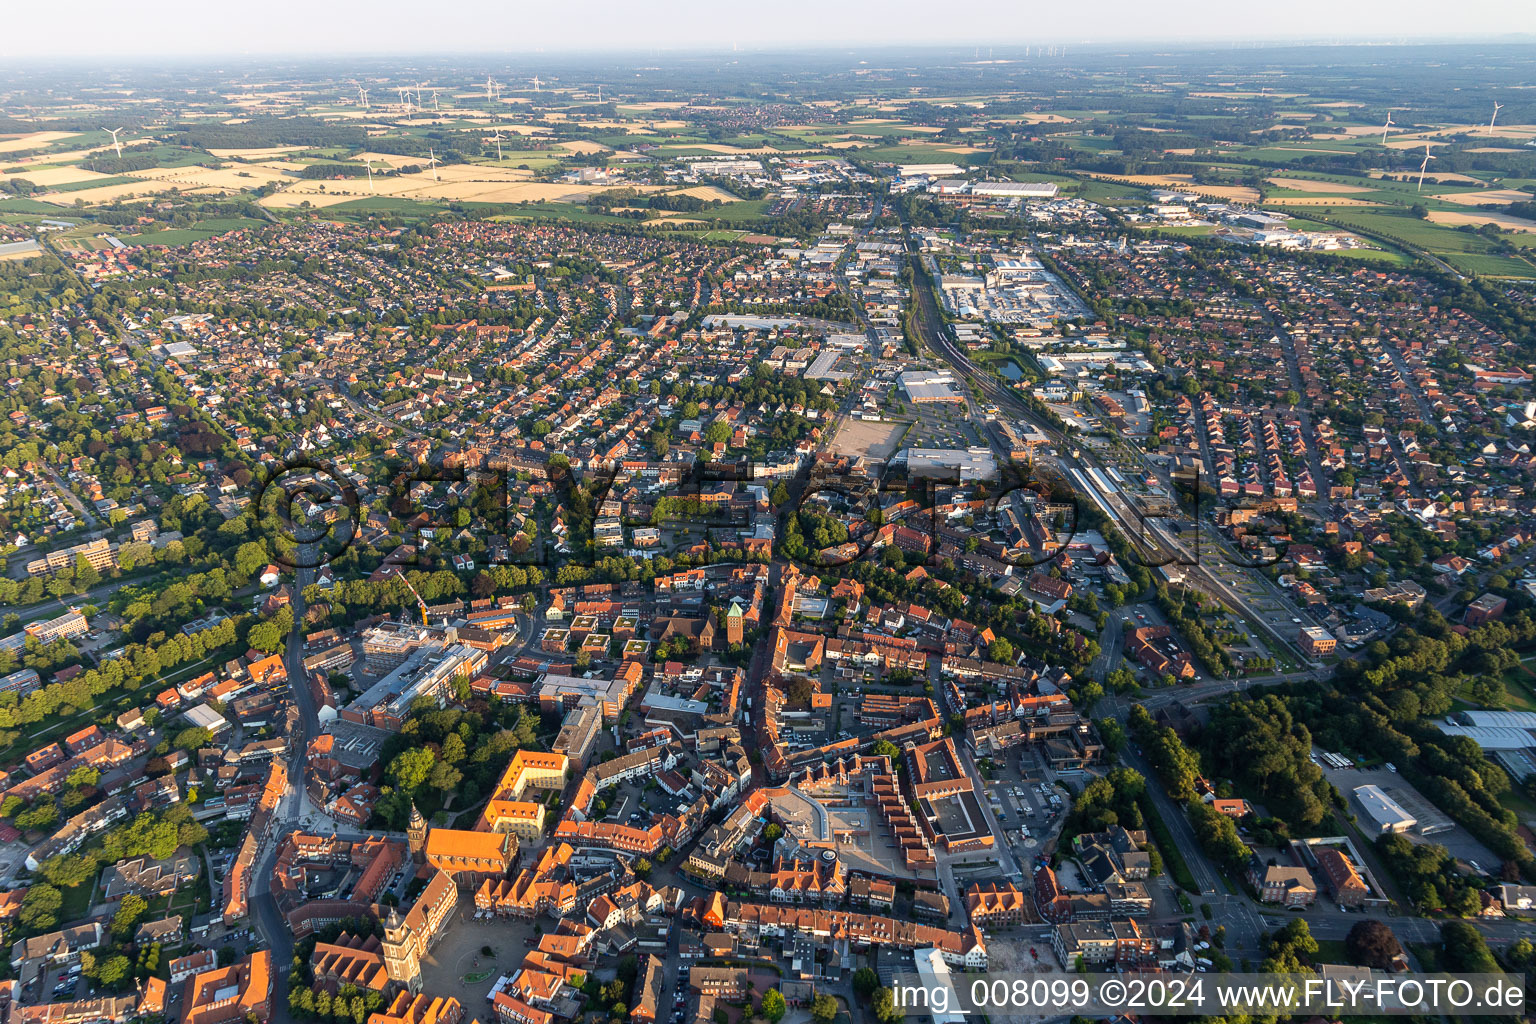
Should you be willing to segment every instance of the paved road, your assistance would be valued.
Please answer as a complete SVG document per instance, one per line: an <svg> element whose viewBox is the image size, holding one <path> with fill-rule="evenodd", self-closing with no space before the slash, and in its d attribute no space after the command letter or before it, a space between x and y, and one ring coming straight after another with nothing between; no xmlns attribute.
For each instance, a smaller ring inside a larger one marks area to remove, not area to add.
<svg viewBox="0 0 1536 1024"><path fill-rule="evenodd" d="M308 686L303 663L303 625L306 608L302 590L315 580L314 569L294 569L292 608L295 626L288 639L285 658L291 697L298 714L288 740L288 760L289 790L281 800L270 840L261 847L254 865L248 901L253 923L268 949L272 952L276 975L273 991L272 1020L285 1024L291 1019L287 1009L288 968L293 955L293 940L269 887L279 839L292 830L300 819L303 802L305 759L309 740L319 732L317 710ZM299 562L314 558L313 547L300 547Z"/></svg>

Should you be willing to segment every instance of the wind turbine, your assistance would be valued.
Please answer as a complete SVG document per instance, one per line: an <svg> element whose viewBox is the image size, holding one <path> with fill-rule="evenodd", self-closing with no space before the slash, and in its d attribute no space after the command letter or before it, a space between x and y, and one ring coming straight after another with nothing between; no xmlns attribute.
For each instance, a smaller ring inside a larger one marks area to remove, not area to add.
<svg viewBox="0 0 1536 1024"><path fill-rule="evenodd" d="M485 96L488 103L492 97L493 82L491 76L488 74L485 84Z"/></svg>
<svg viewBox="0 0 1536 1024"><path fill-rule="evenodd" d="M439 108L438 103L438 91L437 87L432 89L434 101L434 112L438 112Z"/></svg>
<svg viewBox="0 0 1536 1024"><path fill-rule="evenodd" d="M1498 113L1502 108L1503 105L1494 100L1493 107L1493 114L1490 120L1489 127L1489 134L1493 135L1494 125Z"/></svg>
<svg viewBox="0 0 1536 1024"><path fill-rule="evenodd" d="M529 80L534 87L535 94L540 91L541 81L537 75Z"/></svg>
<svg viewBox="0 0 1536 1024"><path fill-rule="evenodd" d="M502 161L502 149L501 145L502 139L498 125L494 133L493 140L495 141L498 153L498 161Z"/></svg>
<svg viewBox="0 0 1536 1024"><path fill-rule="evenodd" d="M1422 191L1422 185L1427 167L1428 163L1435 158L1431 152L1431 143L1425 142L1425 155L1420 169L1418 183L1418 191Z"/></svg>
<svg viewBox="0 0 1536 1024"><path fill-rule="evenodd" d="M368 90L360 85L358 86L359 102L365 111L368 109Z"/></svg>
<svg viewBox="0 0 1536 1024"><path fill-rule="evenodd" d="M1388 130L1393 126L1393 122L1391 118L1391 109L1387 113L1385 123L1383 128L1382 145L1385 145L1387 137Z"/></svg>
<svg viewBox="0 0 1536 1024"><path fill-rule="evenodd" d="M121 159L121 145L118 139L119 134L125 130L121 127L115 130L108 130L103 127L101 130L106 131L111 135L113 144L115 148L117 157Z"/></svg>
<svg viewBox="0 0 1536 1024"><path fill-rule="evenodd" d="M435 151L429 146L429 166L432 172L433 176L435 182L439 180L436 166Z"/></svg>
<svg viewBox="0 0 1536 1024"><path fill-rule="evenodd" d="M418 110L422 109L422 88L425 84L422 82L418 82L416 88L416 104Z"/></svg>
<svg viewBox="0 0 1536 1024"><path fill-rule="evenodd" d="M376 194L374 189L371 160L365 161L365 166L367 170L368 182L370 194Z"/></svg>
<svg viewBox="0 0 1536 1024"><path fill-rule="evenodd" d="M404 107L406 104L406 89L403 87L397 87L397 94L399 103Z"/></svg>

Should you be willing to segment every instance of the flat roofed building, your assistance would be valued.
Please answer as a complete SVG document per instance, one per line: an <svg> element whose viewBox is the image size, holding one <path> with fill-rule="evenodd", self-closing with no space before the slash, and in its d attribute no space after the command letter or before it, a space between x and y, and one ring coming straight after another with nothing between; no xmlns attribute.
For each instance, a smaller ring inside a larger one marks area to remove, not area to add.
<svg viewBox="0 0 1536 1024"><path fill-rule="evenodd" d="M1299 631L1299 642L1304 652L1310 657L1322 657L1334 652L1338 640L1324 628L1316 626L1306 626Z"/></svg>
<svg viewBox="0 0 1536 1024"><path fill-rule="evenodd" d="M904 453L909 477L929 477L963 483L981 480L996 480L998 473L997 461L991 449L982 446L962 449L908 448Z"/></svg>
<svg viewBox="0 0 1536 1024"><path fill-rule="evenodd" d="M922 371L904 371L899 378L900 385L911 401L918 404L931 403L959 403L964 401L964 397L953 389L954 377L947 371Z"/></svg>
<svg viewBox="0 0 1536 1024"><path fill-rule="evenodd" d="M1355 788L1353 792L1356 800L1381 833L1396 832L1405 832L1417 824L1417 820L1377 786L1368 784Z"/></svg>

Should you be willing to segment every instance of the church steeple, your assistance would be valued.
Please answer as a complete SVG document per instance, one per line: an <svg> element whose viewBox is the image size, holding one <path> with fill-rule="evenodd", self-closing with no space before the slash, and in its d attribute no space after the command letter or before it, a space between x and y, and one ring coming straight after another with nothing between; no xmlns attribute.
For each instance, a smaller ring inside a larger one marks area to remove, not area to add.
<svg viewBox="0 0 1536 1024"><path fill-rule="evenodd" d="M412 801L411 814L407 830L409 850L414 861L418 863L423 862L425 846L428 829L428 824Z"/></svg>

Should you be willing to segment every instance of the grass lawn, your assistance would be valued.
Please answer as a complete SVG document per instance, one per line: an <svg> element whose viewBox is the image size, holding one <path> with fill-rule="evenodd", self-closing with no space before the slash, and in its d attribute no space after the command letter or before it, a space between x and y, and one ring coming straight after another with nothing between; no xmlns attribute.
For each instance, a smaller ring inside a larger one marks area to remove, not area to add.
<svg viewBox="0 0 1536 1024"><path fill-rule="evenodd" d="M1536 711L1536 678L1526 665L1523 663L1503 674L1502 678L1507 706L1510 710L1527 711Z"/></svg>
<svg viewBox="0 0 1536 1024"><path fill-rule="evenodd" d="M1192 893L1198 892L1199 888L1166 824L1158 813L1150 798L1144 795L1139 803L1148 829L1162 857L1164 868L1172 879L1180 888Z"/></svg>
<svg viewBox="0 0 1536 1024"><path fill-rule="evenodd" d="M1345 940L1315 939L1318 946L1318 952L1312 959L1315 964L1349 964Z"/></svg>
<svg viewBox="0 0 1536 1024"><path fill-rule="evenodd" d="M725 203L720 206L686 215L691 218L705 220L716 220L726 223L732 223L761 219L768 205L768 200L744 200L740 201Z"/></svg>
<svg viewBox="0 0 1536 1024"><path fill-rule="evenodd" d="M149 703L159 691L208 670L210 666L221 664L242 651L238 644L208 654L199 661L182 666L167 674L158 674L146 680L137 688L131 690L115 689L93 698L93 704L67 716L54 716L32 732L19 732L17 739L8 746L0 749L0 761L15 760L23 755L95 722L110 718L134 706Z"/></svg>
<svg viewBox="0 0 1536 1024"><path fill-rule="evenodd" d="M62 905L59 914L60 923L69 923L85 916L90 912L91 900L99 872L78 886L61 888Z"/></svg>
<svg viewBox="0 0 1536 1024"><path fill-rule="evenodd" d="M1536 820L1536 802L1527 797L1522 791L1516 788L1512 788L1500 797L1500 804L1513 811L1525 821L1531 821Z"/></svg>

